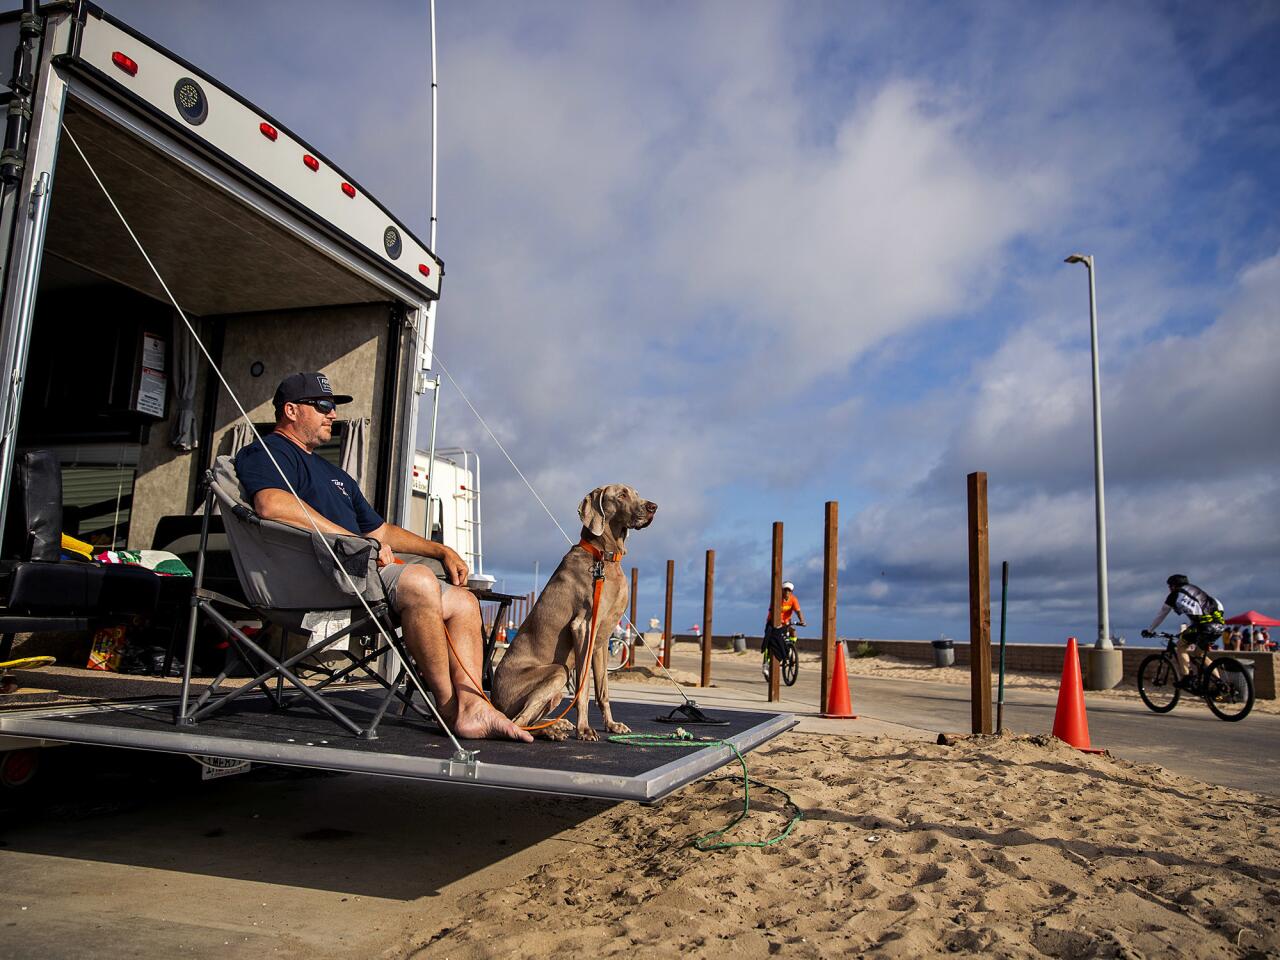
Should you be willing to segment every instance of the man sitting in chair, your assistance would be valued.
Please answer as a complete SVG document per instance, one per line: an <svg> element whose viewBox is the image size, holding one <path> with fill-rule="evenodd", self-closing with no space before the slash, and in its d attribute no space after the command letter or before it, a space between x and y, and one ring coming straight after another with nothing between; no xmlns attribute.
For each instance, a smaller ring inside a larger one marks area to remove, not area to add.
<svg viewBox="0 0 1280 960"><path fill-rule="evenodd" d="M373 509L351 476L314 453L316 448L330 440L337 406L351 401L353 397L333 394L328 378L319 372L291 374L281 382L274 396L275 430L262 438L307 510L288 490L264 448L256 441L236 454L236 471L259 517L310 529L308 514L322 533L362 536L378 543L378 568L390 603L401 621L404 639L444 718L458 737L531 740L531 736L489 705L448 650L445 626L472 677L480 677L483 657L482 622L478 601L465 587L469 567L455 551L386 522ZM395 552L435 559L441 563L449 582L443 584L428 565L396 563Z"/></svg>

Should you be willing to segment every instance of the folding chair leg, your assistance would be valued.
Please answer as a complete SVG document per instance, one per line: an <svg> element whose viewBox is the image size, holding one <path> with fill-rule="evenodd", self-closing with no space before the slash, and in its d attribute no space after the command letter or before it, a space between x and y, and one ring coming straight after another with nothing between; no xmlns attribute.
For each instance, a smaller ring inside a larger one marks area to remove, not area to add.
<svg viewBox="0 0 1280 960"><path fill-rule="evenodd" d="M397 698L401 684L405 681L406 670L402 667L400 673L389 687L388 691L381 701L373 717L366 727L363 735L365 739L372 740L377 738L377 728L393 700Z"/></svg>
<svg viewBox="0 0 1280 960"><path fill-rule="evenodd" d="M195 723L188 711L191 675L192 675L195 644L200 612L203 607L203 602L198 595L202 588L209 531L209 525L214 503L214 494L211 482L207 493L191 599L191 606L183 670L183 674L178 712L174 722L179 725L189 725ZM212 471L206 471L206 479L212 482Z"/></svg>

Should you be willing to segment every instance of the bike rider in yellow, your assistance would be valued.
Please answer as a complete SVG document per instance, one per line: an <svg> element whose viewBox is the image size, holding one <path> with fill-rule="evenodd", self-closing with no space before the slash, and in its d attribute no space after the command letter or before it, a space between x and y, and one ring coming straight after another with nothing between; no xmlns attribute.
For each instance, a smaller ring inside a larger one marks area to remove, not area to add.
<svg viewBox="0 0 1280 960"><path fill-rule="evenodd" d="M1142 632L1142 637L1151 637L1169 613L1173 611L1188 618L1188 627L1178 640L1176 665L1180 674L1176 686L1180 689L1187 689L1191 686L1189 649L1196 644L1207 650L1222 634L1224 629L1223 607L1219 601L1200 588L1190 582L1187 576L1175 573L1166 580L1171 591L1150 627Z"/></svg>

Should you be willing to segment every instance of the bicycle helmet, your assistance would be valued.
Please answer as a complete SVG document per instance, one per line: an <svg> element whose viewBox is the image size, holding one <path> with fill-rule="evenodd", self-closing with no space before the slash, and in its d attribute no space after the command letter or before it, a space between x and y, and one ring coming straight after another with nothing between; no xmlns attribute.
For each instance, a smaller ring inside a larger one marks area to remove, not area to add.
<svg viewBox="0 0 1280 960"><path fill-rule="evenodd" d="M1167 584L1171 589L1176 589L1190 582L1188 577L1183 574L1175 574L1168 577Z"/></svg>
<svg viewBox="0 0 1280 960"><path fill-rule="evenodd" d="M794 583L790 581L786 581L781 585L783 590L785 589L794 591Z"/></svg>

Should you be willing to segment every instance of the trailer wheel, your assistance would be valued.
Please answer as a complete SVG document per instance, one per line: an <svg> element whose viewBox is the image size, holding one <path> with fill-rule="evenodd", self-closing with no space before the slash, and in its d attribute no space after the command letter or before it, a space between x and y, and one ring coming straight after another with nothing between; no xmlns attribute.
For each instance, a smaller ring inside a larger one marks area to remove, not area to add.
<svg viewBox="0 0 1280 960"><path fill-rule="evenodd" d="M27 748L9 751L0 756L0 790L9 791L20 790L29 785L36 777L40 767L40 750Z"/></svg>

